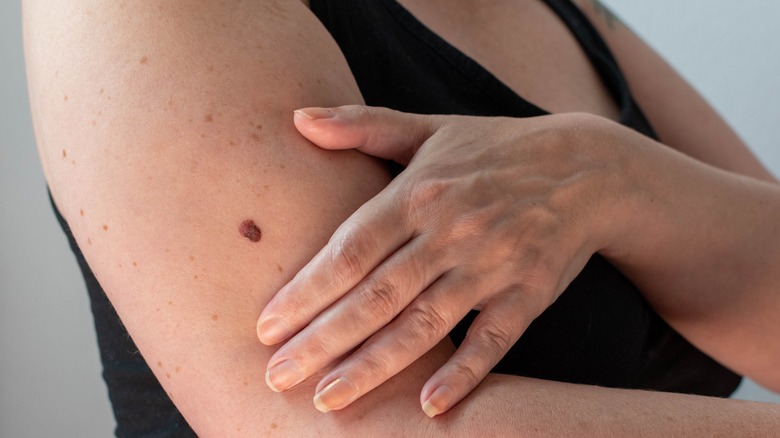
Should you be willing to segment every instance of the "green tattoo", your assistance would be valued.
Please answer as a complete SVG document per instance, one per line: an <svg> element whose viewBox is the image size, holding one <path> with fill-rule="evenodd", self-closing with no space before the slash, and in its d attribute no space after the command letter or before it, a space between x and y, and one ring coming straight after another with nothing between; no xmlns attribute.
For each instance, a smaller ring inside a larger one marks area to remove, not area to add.
<svg viewBox="0 0 780 438"><path fill-rule="evenodd" d="M598 0L589 0L595 12L599 15L605 20L607 24L610 29L614 29L617 25L622 24L620 20L610 9L605 6Z"/></svg>

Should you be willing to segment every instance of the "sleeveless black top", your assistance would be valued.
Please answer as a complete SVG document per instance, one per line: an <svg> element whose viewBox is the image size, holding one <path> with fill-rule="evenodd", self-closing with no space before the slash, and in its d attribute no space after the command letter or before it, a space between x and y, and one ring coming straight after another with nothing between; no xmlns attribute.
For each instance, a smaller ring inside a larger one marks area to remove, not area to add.
<svg viewBox="0 0 780 438"><path fill-rule="evenodd" d="M630 281L597 254L554 304L537 319L493 371L566 382L723 396L728 396L739 384L740 378L696 349L661 320ZM393 0L311 0L311 9L332 35L345 55L367 104L418 113L524 117L544 115L545 111L520 97L477 63L439 37ZM81 267L89 291L104 372L117 423L117 436L195 436L192 431L169 399L140 355L83 257L65 221L56 213ZM626 81L616 62L595 29L577 8L567 0L545 0L546 4L559 16L576 38L620 107L620 123L654 138L655 133L630 94ZM471 313L449 334L456 345L462 341L475 312Z"/></svg>

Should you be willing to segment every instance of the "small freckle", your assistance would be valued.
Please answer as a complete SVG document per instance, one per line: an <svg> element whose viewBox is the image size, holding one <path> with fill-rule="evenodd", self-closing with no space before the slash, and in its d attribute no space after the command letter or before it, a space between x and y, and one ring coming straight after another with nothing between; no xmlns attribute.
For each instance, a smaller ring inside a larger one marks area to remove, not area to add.
<svg viewBox="0 0 780 438"><path fill-rule="evenodd" d="M250 137L253 141L258 142L260 142L261 139L259 135L255 134L252 134Z"/></svg>
<svg viewBox="0 0 780 438"><path fill-rule="evenodd" d="M278 166L282 169L285 169L286 167L286 165L284 164L280 164L280 166Z"/></svg>
<svg viewBox="0 0 780 438"><path fill-rule="evenodd" d="M269 185L265 185L263 186L265 190L269 190L270 188L270 186Z"/></svg>
<svg viewBox="0 0 780 438"><path fill-rule="evenodd" d="M157 311L155 312L160 312L160 308L158 307L157 306L155 310Z"/></svg>
<svg viewBox="0 0 780 438"><path fill-rule="evenodd" d="M69 100L69 96L68 95L64 95L64 101L67 102Z"/></svg>
<svg viewBox="0 0 780 438"><path fill-rule="evenodd" d="M166 377L169 379L171 378L171 374L170 373L166 373Z"/></svg>
<svg viewBox="0 0 780 438"><path fill-rule="evenodd" d="M85 210L81 209L79 211L80 216L83 217L84 215L84 211Z"/></svg>
<svg viewBox="0 0 780 438"><path fill-rule="evenodd" d="M87 244L91 246L92 244L92 242L90 238L88 238L87 242L89 243Z"/></svg>
<svg viewBox="0 0 780 438"><path fill-rule="evenodd" d="M195 257L193 255L189 255L189 260L191 261L195 261Z"/></svg>
<svg viewBox="0 0 780 438"><path fill-rule="evenodd" d="M90 122L91 126L96 126L96 120L93 120Z"/></svg>
<svg viewBox="0 0 780 438"><path fill-rule="evenodd" d="M62 151L62 158L66 158L67 156L67 151L68 150L64 149Z"/></svg>
<svg viewBox="0 0 780 438"><path fill-rule="evenodd" d="M198 278L199 280L199 276L198 275L194 275L194 277L193 278L197 280Z"/></svg>
<svg viewBox="0 0 780 438"><path fill-rule="evenodd" d="M219 319L219 315L217 314L213 314L212 313L211 318L213 321L217 321Z"/></svg>
<svg viewBox="0 0 780 438"><path fill-rule="evenodd" d="M297 80L297 84L299 88L303 89L303 85L302 82L298 81Z"/></svg>
<svg viewBox="0 0 780 438"><path fill-rule="evenodd" d="M175 372L178 373L181 371L181 367L177 366L175 368Z"/></svg>
<svg viewBox="0 0 780 438"><path fill-rule="evenodd" d="M108 226L104 224L102 227L103 230L106 231L108 230Z"/></svg>
<svg viewBox="0 0 780 438"><path fill-rule="evenodd" d="M99 90L99 94L102 95L103 95L105 91L104 88L102 88Z"/></svg>
<svg viewBox="0 0 780 438"><path fill-rule="evenodd" d="M236 143L235 142L231 140L230 142L229 140L229 146L236 146Z"/></svg>
<svg viewBox="0 0 780 438"><path fill-rule="evenodd" d="M166 303L170 306L173 305L173 301L170 301L170 300Z"/></svg>
<svg viewBox="0 0 780 438"><path fill-rule="evenodd" d="M204 117L204 119L206 123L210 123L213 122L213 115L209 114L206 114Z"/></svg>
<svg viewBox="0 0 780 438"><path fill-rule="evenodd" d="M193 119L192 118L188 118L187 120L189 123L193 122Z"/></svg>
<svg viewBox="0 0 780 438"><path fill-rule="evenodd" d="M277 265L277 271L281 273L285 272L284 271L284 270L281 265L277 264L276 267Z"/></svg>
<svg viewBox="0 0 780 438"><path fill-rule="evenodd" d="M275 429L279 427L278 426L276 423L272 423L271 425L271 429Z"/></svg>
<svg viewBox="0 0 780 438"><path fill-rule="evenodd" d="M157 362L158 367L162 367L161 368L163 367L163 363L160 361Z"/></svg>
<svg viewBox="0 0 780 438"><path fill-rule="evenodd" d="M136 261L133 261L132 264L135 268L136 267L138 266Z"/></svg>
<svg viewBox="0 0 780 438"><path fill-rule="evenodd" d="M258 130L262 130L263 129L263 125L261 124L259 124L254 127Z"/></svg>
<svg viewBox="0 0 780 438"><path fill-rule="evenodd" d="M242 222L239 227L239 232L245 237L251 241L256 243L260 241L262 237L262 232L253 220L249 219Z"/></svg>
<svg viewBox="0 0 780 438"><path fill-rule="evenodd" d="M74 160L72 160L71 163L74 167L76 165L76 161Z"/></svg>
<svg viewBox="0 0 780 438"><path fill-rule="evenodd" d="M146 65L147 63L148 65L148 58L147 56L143 56L140 60L140 64Z"/></svg>

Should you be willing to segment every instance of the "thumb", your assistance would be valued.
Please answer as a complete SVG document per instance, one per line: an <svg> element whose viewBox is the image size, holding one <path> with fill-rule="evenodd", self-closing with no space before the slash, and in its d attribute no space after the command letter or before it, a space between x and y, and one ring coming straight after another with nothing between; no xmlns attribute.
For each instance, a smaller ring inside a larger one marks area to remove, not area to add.
<svg viewBox="0 0 780 438"><path fill-rule="evenodd" d="M294 124L301 134L316 145L328 150L355 149L370 155L395 161L406 166L421 145L434 134L438 126L438 117L405 113L385 108L356 105L348 105L331 108L323 108L315 107L299 109L294 112Z"/></svg>

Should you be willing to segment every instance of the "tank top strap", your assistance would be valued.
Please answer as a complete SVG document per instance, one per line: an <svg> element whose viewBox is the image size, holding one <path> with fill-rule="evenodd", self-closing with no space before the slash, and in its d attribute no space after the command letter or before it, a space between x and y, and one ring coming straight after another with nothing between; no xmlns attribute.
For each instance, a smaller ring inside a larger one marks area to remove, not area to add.
<svg viewBox="0 0 780 438"><path fill-rule="evenodd" d="M644 115L634 101L626 79L615 58L598 31L580 9L569 0L543 0L547 5L555 12L568 28L578 42L607 87L620 106L620 121L625 124L629 124L635 129L653 138L658 138Z"/></svg>

